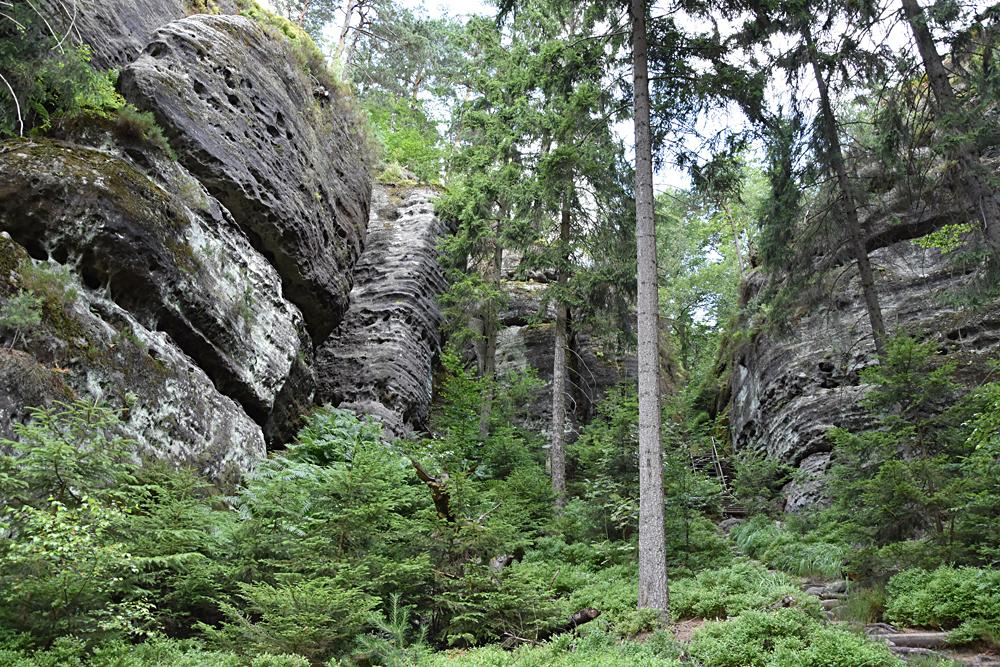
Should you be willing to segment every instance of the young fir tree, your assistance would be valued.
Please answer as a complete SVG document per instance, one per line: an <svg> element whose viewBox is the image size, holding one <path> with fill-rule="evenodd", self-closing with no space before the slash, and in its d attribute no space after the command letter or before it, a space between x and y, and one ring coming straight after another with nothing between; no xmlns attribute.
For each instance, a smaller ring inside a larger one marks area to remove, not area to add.
<svg viewBox="0 0 1000 667"><path fill-rule="evenodd" d="M456 146L448 166L450 175L448 191L438 200L437 209L442 218L457 222L457 232L446 241L446 250L455 267L451 288L445 299L452 321L468 323L467 334L471 333L476 343L480 375L486 380L480 415L480 435L483 440L489 435L495 374L499 310L504 298L501 286L505 249L523 247L524 239L532 236L532 225L525 215L526 206L533 200L529 169L537 110L530 97L533 83L524 62L530 56L524 44L510 47L502 42L498 27L486 20L474 20L467 26L469 46L478 55L473 62L475 69L467 75L469 98L456 109Z"/></svg>

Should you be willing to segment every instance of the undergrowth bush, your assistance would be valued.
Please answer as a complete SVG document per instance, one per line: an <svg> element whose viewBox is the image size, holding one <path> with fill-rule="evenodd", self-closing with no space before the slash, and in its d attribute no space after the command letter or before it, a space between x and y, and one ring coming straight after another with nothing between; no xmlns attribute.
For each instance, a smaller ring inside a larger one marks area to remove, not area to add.
<svg viewBox="0 0 1000 667"><path fill-rule="evenodd" d="M736 616L747 610L760 610L791 603L785 598L792 598L795 606L811 616L819 616L819 604L816 598L804 594L790 577L784 574L770 571L757 563L749 562L738 562L724 569L704 571L692 578L671 581L671 614L675 619L696 618L716 619Z"/></svg>
<svg viewBox="0 0 1000 667"><path fill-rule="evenodd" d="M584 631L578 638L568 634L559 636L538 646L526 645L509 652L496 645L463 652L450 652L434 654L418 662L417 667L682 667L678 657L681 652L668 633L662 632L653 634L641 643L629 641L623 642L616 636L600 630L595 632Z"/></svg>
<svg viewBox="0 0 1000 667"><path fill-rule="evenodd" d="M892 655L886 646L843 629L825 626L799 609L781 609L774 612L748 611L733 619L709 623L693 634L688 653L703 667L901 667L903 663Z"/></svg>
<svg viewBox="0 0 1000 667"><path fill-rule="evenodd" d="M894 576L887 585L888 600L884 617L890 622L910 626L953 630L950 640L956 643L984 641L1000 645L1000 571L991 569L942 567L931 571L919 569L907 570Z"/></svg>
<svg viewBox="0 0 1000 667"><path fill-rule="evenodd" d="M846 545L832 540L820 533L799 533L786 528L776 521L762 517L755 517L733 529L731 535L738 549L747 556L760 560L772 567L798 576L820 576L832 578L841 577L849 549Z"/></svg>

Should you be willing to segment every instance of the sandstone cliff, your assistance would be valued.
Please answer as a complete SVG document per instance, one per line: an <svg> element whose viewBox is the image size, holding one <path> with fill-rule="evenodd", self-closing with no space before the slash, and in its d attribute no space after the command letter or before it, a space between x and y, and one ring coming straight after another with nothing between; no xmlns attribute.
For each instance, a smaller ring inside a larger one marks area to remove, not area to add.
<svg viewBox="0 0 1000 667"><path fill-rule="evenodd" d="M397 435L422 424L428 411L432 367L439 345L437 297L444 285L435 250L443 228L432 212L433 191L397 189L391 202L380 192L370 228L371 148L348 94L316 67L304 43L296 43L271 26L241 15L188 15L194 3L166 0L131 2L81 0L76 17L52 4L52 14L74 39L92 45L95 65L121 67L119 89L129 102L154 114L178 159L100 119L61 129L55 136L4 142L0 147L0 304L28 294L42 305L41 323L27 331L4 327L0 364L0 436L10 436L13 423L27 418L27 408L76 397L105 401L123 410L125 430L152 454L191 464L219 479L239 473L294 434L301 415L318 402L331 402L378 414ZM247 3L211 3L205 7L235 11Z"/></svg>
<svg viewBox="0 0 1000 667"><path fill-rule="evenodd" d="M866 391L859 372L875 362L875 353L856 269L846 257L820 257L815 260L831 265L815 289L799 298L788 324L779 332L756 329L746 343L738 346L732 366L729 421L734 450L757 450L800 471L785 487L786 509L793 512L824 501L824 477L830 465L832 444L825 435L833 425L859 431L869 426L866 414L859 401ZM968 235L963 247L949 253L915 244L914 240L944 225L968 222L969 218L946 192L938 189L934 201L913 202L895 192L887 193L867 218L868 245L887 329L938 342L942 357L956 361L959 377L971 385L986 377L986 361L1000 354L1000 302L969 303L978 281L982 280L981 263L968 258L982 244L975 234ZM758 272L745 284L745 300L752 300L769 279ZM744 321L746 328L754 327L754 322Z"/></svg>

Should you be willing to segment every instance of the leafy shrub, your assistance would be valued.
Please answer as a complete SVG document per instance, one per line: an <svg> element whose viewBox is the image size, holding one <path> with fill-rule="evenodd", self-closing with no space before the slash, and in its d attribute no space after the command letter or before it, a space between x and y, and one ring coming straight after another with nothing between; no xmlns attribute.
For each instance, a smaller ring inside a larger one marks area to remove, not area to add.
<svg viewBox="0 0 1000 667"><path fill-rule="evenodd" d="M14 3L0 18L0 70L13 89L19 104L0 104L0 138L31 132L39 133L48 130L56 119L71 118L90 113L107 116L123 105L125 100L115 91L116 71L99 72L90 65L91 54L87 46L66 44L56 49L57 37L29 3ZM9 94L4 85L3 98Z"/></svg>
<svg viewBox="0 0 1000 667"><path fill-rule="evenodd" d="M792 471L789 466L774 458L752 450L746 450L738 453L734 458L735 469L733 480L733 489L737 498L747 509L749 513L756 515L760 514L777 515L781 509L781 489L790 480Z"/></svg>
<svg viewBox="0 0 1000 667"><path fill-rule="evenodd" d="M427 114L421 102L414 98L399 98L385 94L365 100L364 108L374 133L380 145L382 162L387 165L401 165L412 171L421 181L432 183L440 179L444 153L436 125ZM384 180L391 182L398 179L387 173Z"/></svg>
<svg viewBox="0 0 1000 667"><path fill-rule="evenodd" d="M202 625L206 635L213 643L235 652L252 655L270 651L299 654L315 662L346 653L353 644L355 637L373 625L373 616L378 600L350 584L350 579L359 580L356 572L353 577L321 578L272 585L265 583L239 585L239 605L226 603L221 606L226 619L220 629Z"/></svg>
<svg viewBox="0 0 1000 667"><path fill-rule="evenodd" d="M1000 639L1000 571L966 567L962 568L942 567L932 571L917 569L903 571L891 578L887 586L888 599L885 616L890 622L906 625L943 629L954 629L952 639L958 643L985 640L996 644Z"/></svg>
<svg viewBox="0 0 1000 667"><path fill-rule="evenodd" d="M469 651L436 653L417 662L418 667L681 667L681 662L677 659L680 651L667 632L656 633L641 643L630 641L622 642L617 636L600 631L582 633L582 637L576 638L571 635L562 635L538 646L524 645L513 651L507 651L497 646L489 646Z"/></svg>
<svg viewBox="0 0 1000 667"><path fill-rule="evenodd" d="M20 291L19 293L6 300L0 308L0 328L14 330L14 335L11 341L11 348L16 345L19 337L41 323L41 302L39 298L29 291Z"/></svg>
<svg viewBox="0 0 1000 667"><path fill-rule="evenodd" d="M233 653L208 650L197 640L177 640L156 635L139 644L115 641L102 644L89 651L81 640L70 638L61 638L48 650L31 652L7 642L6 646L0 645L0 665L15 667L161 667L165 666L176 667L309 667L309 661L301 656L291 655L261 654L246 659Z"/></svg>
<svg viewBox="0 0 1000 667"><path fill-rule="evenodd" d="M92 498L83 497L72 507L53 499L48 507L25 506L6 513L0 520L0 532L11 536L0 543L0 620L6 628L29 633L40 643L47 644L61 635L73 635L87 639L119 634L131 635L141 633L149 618L150 602L141 599L121 600L128 592L130 579L139 569L141 561L130 554L126 545L110 538L111 527L117 520L117 512L102 506Z"/></svg>
<svg viewBox="0 0 1000 667"><path fill-rule="evenodd" d="M863 637L838 628L826 627L798 609L781 609L775 612L748 611L733 619L709 623L693 634L688 653L704 667L894 667L903 665L883 644L873 642Z"/></svg>
<svg viewBox="0 0 1000 667"><path fill-rule="evenodd" d="M723 618L735 616L747 610L759 610L782 604L784 598L793 598L795 606L814 616L819 616L819 605L816 599L803 593L787 575L770 571L758 564L750 562L738 562L723 569L705 571L692 578L673 581L671 587L671 614L675 619L694 618Z"/></svg>

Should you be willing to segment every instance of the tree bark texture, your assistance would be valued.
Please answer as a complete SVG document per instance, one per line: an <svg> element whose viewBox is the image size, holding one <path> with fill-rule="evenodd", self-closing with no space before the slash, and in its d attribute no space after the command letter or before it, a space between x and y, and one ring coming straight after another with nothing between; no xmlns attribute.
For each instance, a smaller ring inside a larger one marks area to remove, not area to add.
<svg viewBox="0 0 1000 667"><path fill-rule="evenodd" d="M553 364L552 397L552 413L550 447L550 472L553 491L556 497L555 503L558 511L565 507L566 493L565 432L567 379L568 307L561 293L556 306L556 316ZM561 208L559 241L560 247L558 281L560 289L564 290L568 283L567 269L565 265L568 261L567 250L569 246L571 218L570 208L571 200L569 192L564 195Z"/></svg>
<svg viewBox="0 0 1000 667"><path fill-rule="evenodd" d="M497 339L499 327L498 317L499 317L496 299L491 295L487 300L483 321L485 342L482 369L482 377L486 381L486 385L480 410L479 429L480 438L484 440L489 436L496 371L496 361ZM489 264L489 281L491 289L496 293L500 290L501 281L503 254L503 248L499 238L499 221L493 241L493 251L491 260Z"/></svg>
<svg viewBox="0 0 1000 667"><path fill-rule="evenodd" d="M668 619L668 591L664 510L659 371L658 280L653 193L652 157L645 0L631 0L633 61L636 186L636 223L638 292L639 481L640 487L639 530L639 568L638 607L657 610L665 623Z"/></svg>

